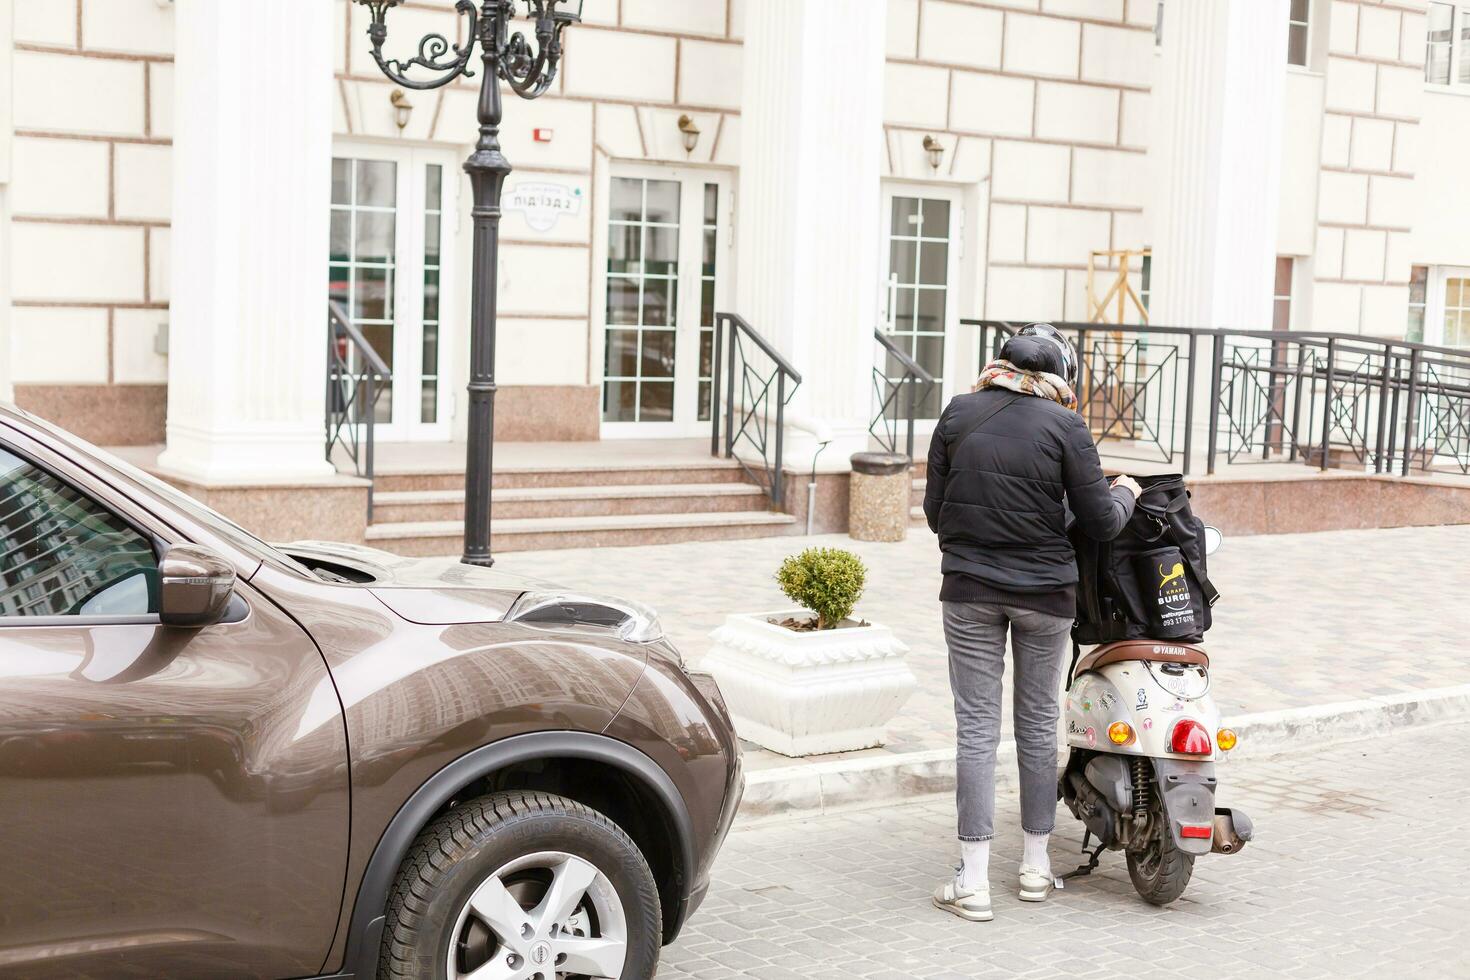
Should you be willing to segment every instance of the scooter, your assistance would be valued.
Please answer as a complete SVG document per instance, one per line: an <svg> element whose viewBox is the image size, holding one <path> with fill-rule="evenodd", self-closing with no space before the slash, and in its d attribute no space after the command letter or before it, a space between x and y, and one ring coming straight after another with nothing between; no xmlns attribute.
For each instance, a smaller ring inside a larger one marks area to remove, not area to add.
<svg viewBox="0 0 1470 980"><path fill-rule="evenodd" d="M1220 726L1220 714L1210 694L1209 659L1199 645L1143 639L1102 644L1076 660L1063 711L1069 756L1059 781L1059 794L1073 815L1085 824L1084 853L1092 836L1099 842L1086 864L1063 878L1085 875L1097 866L1103 850L1123 850L1132 884L1143 899L1155 905L1168 905L1180 896L1190 880L1195 858L1206 853L1236 854L1252 838L1252 822L1242 810L1215 806L1216 762L1237 745L1236 733ZM1219 530L1206 528L1206 554L1212 553L1223 540Z"/></svg>

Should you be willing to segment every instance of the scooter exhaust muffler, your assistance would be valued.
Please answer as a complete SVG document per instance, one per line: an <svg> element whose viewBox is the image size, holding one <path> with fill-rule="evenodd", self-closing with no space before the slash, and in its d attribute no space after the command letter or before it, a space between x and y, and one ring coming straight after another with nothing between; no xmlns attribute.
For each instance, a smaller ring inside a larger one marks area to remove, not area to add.
<svg viewBox="0 0 1470 980"><path fill-rule="evenodd" d="M1253 828L1250 820L1243 812L1232 808L1217 808L1214 820L1212 849L1212 853L1231 854L1241 850L1252 837Z"/></svg>

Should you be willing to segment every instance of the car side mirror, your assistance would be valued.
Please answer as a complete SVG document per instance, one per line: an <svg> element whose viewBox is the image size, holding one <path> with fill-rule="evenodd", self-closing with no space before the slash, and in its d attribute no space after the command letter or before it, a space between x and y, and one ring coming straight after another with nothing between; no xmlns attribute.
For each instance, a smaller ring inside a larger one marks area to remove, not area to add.
<svg viewBox="0 0 1470 980"><path fill-rule="evenodd" d="M229 607L236 578L234 567L210 549L195 544L178 544L170 547L164 554L159 564L160 590L160 621L165 625L192 628L204 627L219 622L225 615Z"/></svg>

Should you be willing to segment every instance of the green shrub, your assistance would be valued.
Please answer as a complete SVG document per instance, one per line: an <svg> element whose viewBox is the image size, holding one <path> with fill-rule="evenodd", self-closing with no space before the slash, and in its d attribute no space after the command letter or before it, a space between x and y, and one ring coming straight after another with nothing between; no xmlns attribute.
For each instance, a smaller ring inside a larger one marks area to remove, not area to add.
<svg viewBox="0 0 1470 980"><path fill-rule="evenodd" d="M817 614L817 629L833 629L851 614L863 591L866 569L861 560L853 553L841 549L811 548L785 559L777 572L776 578L782 590L788 597Z"/></svg>

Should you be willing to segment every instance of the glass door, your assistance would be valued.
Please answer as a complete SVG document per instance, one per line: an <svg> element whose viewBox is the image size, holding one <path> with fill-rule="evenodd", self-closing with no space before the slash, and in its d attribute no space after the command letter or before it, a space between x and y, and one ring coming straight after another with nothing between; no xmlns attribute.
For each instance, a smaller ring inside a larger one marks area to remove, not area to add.
<svg viewBox="0 0 1470 980"><path fill-rule="evenodd" d="M333 162L329 293L392 372L392 381L377 399L375 417L379 439L448 439L451 399L443 383L443 335L449 312L441 307L441 295L451 295L443 281L454 264L446 258L453 236L444 219L457 213L453 200L458 170L449 156L423 149L367 146L340 150Z"/></svg>
<svg viewBox="0 0 1470 980"><path fill-rule="evenodd" d="M883 284L885 319L883 326L892 341L939 382L921 389L916 418L935 421L952 393L958 390L953 366L956 313L955 291L959 254L960 203L958 195L942 188L916 187L887 187L884 192L883 237L886 254L886 277ZM898 383L905 371L891 354L884 352L878 366L891 383ZM896 399L892 415L904 402Z"/></svg>
<svg viewBox="0 0 1470 980"><path fill-rule="evenodd" d="M662 168L624 166L611 175L606 218L606 260L603 271L603 361L602 432L604 436L693 436L705 433L709 418L714 312L725 303L730 251L729 216L732 212L728 177L722 174Z"/></svg>

